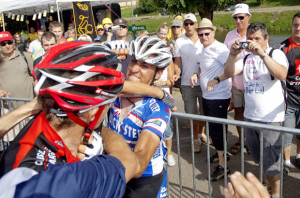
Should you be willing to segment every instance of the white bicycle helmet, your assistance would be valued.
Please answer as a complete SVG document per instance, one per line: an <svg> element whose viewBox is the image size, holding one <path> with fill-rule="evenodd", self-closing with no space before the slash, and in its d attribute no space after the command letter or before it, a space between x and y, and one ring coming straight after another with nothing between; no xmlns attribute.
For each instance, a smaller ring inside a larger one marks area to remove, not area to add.
<svg viewBox="0 0 300 198"><path fill-rule="evenodd" d="M170 51L170 47L167 47L166 43L164 42L159 38L155 36L145 36L141 37L137 37L136 40L135 40L131 42L129 52L130 50L130 55L135 56L136 60L140 60L145 62L151 64L155 65L157 68L162 69L168 66L172 60L172 56Z"/></svg>

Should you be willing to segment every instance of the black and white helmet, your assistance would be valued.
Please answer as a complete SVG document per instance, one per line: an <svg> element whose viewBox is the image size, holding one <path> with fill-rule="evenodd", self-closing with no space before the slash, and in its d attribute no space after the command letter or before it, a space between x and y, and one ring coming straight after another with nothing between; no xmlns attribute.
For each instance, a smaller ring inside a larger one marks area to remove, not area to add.
<svg viewBox="0 0 300 198"><path fill-rule="evenodd" d="M170 47L167 47L166 43L159 38L155 36L144 36L142 37L138 37L133 41L131 42L130 47L130 55L135 56L136 60L144 61L144 62L155 65L157 68L162 69L168 66L170 63L172 59L172 55L170 51Z"/></svg>

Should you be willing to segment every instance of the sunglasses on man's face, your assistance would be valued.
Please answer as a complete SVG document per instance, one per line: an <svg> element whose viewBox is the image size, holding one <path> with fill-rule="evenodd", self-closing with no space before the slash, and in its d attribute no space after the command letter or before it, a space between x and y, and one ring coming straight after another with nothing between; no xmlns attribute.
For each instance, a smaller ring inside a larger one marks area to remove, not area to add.
<svg viewBox="0 0 300 198"><path fill-rule="evenodd" d="M177 29L175 28L180 28L180 26L172 26L172 28Z"/></svg>
<svg viewBox="0 0 300 198"><path fill-rule="evenodd" d="M233 19L235 20L239 19L240 20L244 20L245 16L234 16Z"/></svg>
<svg viewBox="0 0 300 198"><path fill-rule="evenodd" d="M0 42L1 46L6 46L6 44L11 45L13 44L13 41L2 41L1 44Z"/></svg>
<svg viewBox="0 0 300 198"><path fill-rule="evenodd" d="M124 29L128 27L124 25L120 25L120 28Z"/></svg>
<svg viewBox="0 0 300 198"><path fill-rule="evenodd" d="M105 31L103 29L99 29L96 31Z"/></svg>
<svg viewBox="0 0 300 198"><path fill-rule="evenodd" d="M194 24L194 22L190 22L192 23L184 23L184 26L189 26L187 25L193 26Z"/></svg>
<svg viewBox="0 0 300 198"><path fill-rule="evenodd" d="M211 32L207 32L209 33L202 33L198 34L199 37L203 37L205 34L205 36L209 36Z"/></svg>

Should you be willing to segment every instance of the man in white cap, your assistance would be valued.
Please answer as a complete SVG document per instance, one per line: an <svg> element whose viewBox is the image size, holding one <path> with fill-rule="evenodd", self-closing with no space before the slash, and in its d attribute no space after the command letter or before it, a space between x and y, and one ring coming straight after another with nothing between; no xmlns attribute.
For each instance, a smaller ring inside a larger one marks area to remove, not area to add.
<svg viewBox="0 0 300 198"><path fill-rule="evenodd" d="M184 16L183 24L186 32L182 37L177 39L175 43L174 55L175 59L175 75L173 78L176 82L181 74L181 90L182 96L184 103L185 112L192 114L197 114L197 99L199 103L199 110L203 115L202 100L202 91L198 82L193 88L190 85L190 78L193 74L199 70L199 63L196 57L197 52L201 51L203 47L198 37L196 29L198 24L196 17L194 14L189 13ZM194 120L193 124L194 128L194 152L197 153L201 151L201 143L198 137L198 127L200 122ZM206 139L205 133L201 136ZM202 122L202 128L205 126Z"/></svg>
<svg viewBox="0 0 300 198"><path fill-rule="evenodd" d="M233 30L227 33L224 43L227 47L229 49L230 49L232 44L234 44L235 40L239 39L241 41L246 41L246 36L247 28L249 25L249 21L251 17L251 15L249 11L249 6L246 4L240 3L242 4L237 4L234 11L232 15L236 26L236 29ZM242 75L239 75L232 77L232 96L233 106L235 114L234 119L243 121L244 119L243 115L245 102L244 101L244 91L243 80ZM239 136L238 142L237 142L231 147L230 151L232 154L236 154L240 152L241 148L241 127L237 126L237 129ZM240 54L236 57L239 59L242 56L249 53L245 51L247 50L242 50Z"/></svg>
<svg viewBox="0 0 300 198"><path fill-rule="evenodd" d="M197 56L198 62L202 62L198 66L198 71L192 75L190 79L192 89L196 83L200 82L200 85L203 92L202 99L204 115L214 117L227 119L227 111L230 101L231 94L230 90L231 86L231 80L224 77L224 65L229 55L229 50L226 46L215 39L215 34L216 28L209 19L203 17L197 29L199 38L203 46L202 51L198 52ZM223 178L225 173L224 164L224 150L223 137L223 128L222 124L209 123L209 132L214 146L217 151L210 159L211 163L215 162L219 162L218 167L217 165L214 172L211 176L212 181L216 181ZM229 167L225 172L229 173Z"/></svg>

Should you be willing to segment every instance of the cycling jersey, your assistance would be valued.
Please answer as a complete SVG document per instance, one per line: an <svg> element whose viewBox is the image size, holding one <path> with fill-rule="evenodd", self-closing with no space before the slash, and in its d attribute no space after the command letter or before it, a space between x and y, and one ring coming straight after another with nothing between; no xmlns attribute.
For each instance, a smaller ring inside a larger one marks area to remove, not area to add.
<svg viewBox="0 0 300 198"><path fill-rule="evenodd" d="M7 172L15 168L20 167L27 167L37 171L38 172L43 169L47 169L50 164L61 164L75 162L80 160L74 156L73 156L60 137L53 129L50 125L45 116L45 112L41 112L41 113L33 118L20 132L16 137L12 143L4 153L0 163L0 177L4 175Z"/></svg>
<svg viewBox="0 0 300 198"><path fill-rule="evenodd" d="M289 66L288 73L286 80L286 87L288 95L287 100L287 104L290 106L298 108L300 105L300 94L299 96L300 90L300 45L293 42L291 38L291 37L281 43L278 48L284 52L289 62Z"/></svg>
<svg viewBox="0 0 300 198"><path fill-rule="evenodd" d="M139 137L143 130L148 130L154 133L160 137L160 141L159 145L153 155L147 167L143 173L141 177L148 177L156 175L160 173L163 169L164 160L164 156L166 152L166 147L165 147L162 139L168 122L170 118L170 113L169 108L163 103L159 100L152 98L146 97L141 100L135 103L127 115L120 124L121 107L120 109L120 98L117 98L115 102L111 106L109 122L109 127L123 136L131 148L134 149Z"/></svg>

